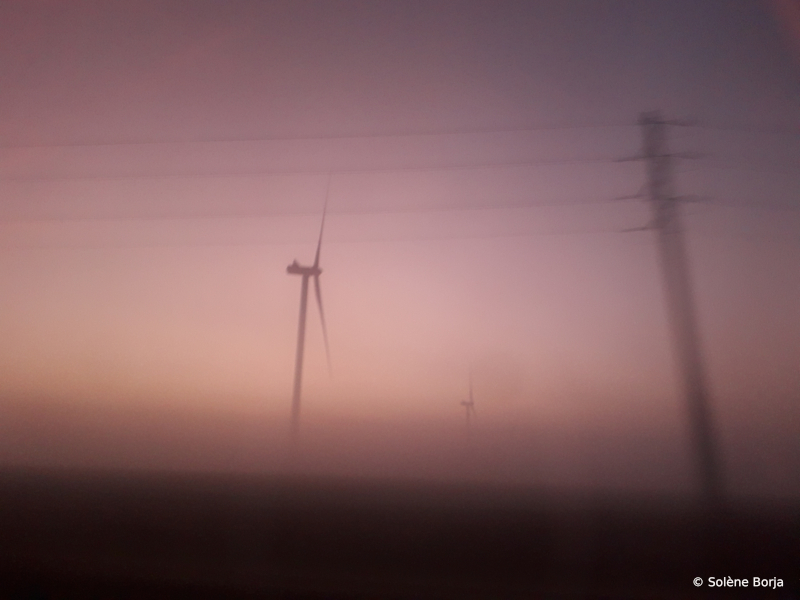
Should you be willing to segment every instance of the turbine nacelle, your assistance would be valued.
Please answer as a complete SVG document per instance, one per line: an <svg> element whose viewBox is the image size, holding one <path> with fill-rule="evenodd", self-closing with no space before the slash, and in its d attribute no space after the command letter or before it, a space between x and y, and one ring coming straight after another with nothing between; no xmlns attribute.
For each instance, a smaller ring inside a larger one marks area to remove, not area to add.
<svg viewBox="0 0 800 600"><path fill-rule="evenodd" d="M322 269L317 266L302 266L296 260L287 267L287 273L291 274L295 274L307 276L312 276L317 277L322 273Z"/></svg>

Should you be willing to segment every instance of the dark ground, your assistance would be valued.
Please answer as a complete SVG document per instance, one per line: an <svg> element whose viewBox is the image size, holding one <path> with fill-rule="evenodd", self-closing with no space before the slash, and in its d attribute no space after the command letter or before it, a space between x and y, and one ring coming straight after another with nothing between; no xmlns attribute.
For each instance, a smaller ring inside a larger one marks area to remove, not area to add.
<svg viewBox="0 0 800 600"><path fill-rule="evenodd" d="M799 506L728 503L713 508L662 497L578 495L512 487L225 475L145 474L7 469L0 473L0 587L5 597L20 598L334 598L702 598L707 597L800 598L800 510ZM693 587L692 580L696 577L783 578L782 589L714 590Z"/></svg>

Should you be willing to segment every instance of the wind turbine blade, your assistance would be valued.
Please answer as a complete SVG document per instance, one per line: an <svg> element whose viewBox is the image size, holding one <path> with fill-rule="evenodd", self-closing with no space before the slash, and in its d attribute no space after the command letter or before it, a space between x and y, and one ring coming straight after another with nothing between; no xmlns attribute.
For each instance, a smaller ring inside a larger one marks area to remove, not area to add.
<svg viewBox="0 0 800 600"><path fill-rule="evenodd" d="M324 341L325 346L327 363L328 364L329 376L331 371L331 365L327 331L321 295L321 289L319 281L319 276L315 274L314 279L315 294L320 314Z"/></svg>
<svg viewBox="0 0 800 600"><path fill-rule="evenodd" d="M314 264L313 267L318 267L319 263L322 239L323 235L325 219L330 188L331 176L329 172L325 200L323 210L320 230L317 249L316 252Z"/></svg>

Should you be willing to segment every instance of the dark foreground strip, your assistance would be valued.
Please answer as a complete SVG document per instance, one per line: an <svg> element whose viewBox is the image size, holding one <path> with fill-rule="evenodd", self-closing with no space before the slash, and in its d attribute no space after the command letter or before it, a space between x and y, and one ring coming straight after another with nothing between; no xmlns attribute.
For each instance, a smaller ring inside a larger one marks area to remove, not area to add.
<svg viewBox="0 0 800 600"><path fill-rule="evenodd" d="M746 590L694 588L694 577L783 578L781 590L747 590L743 597L797 598L800 576L800 511L796 506L732 505L703 506L672 498L579 496L508 487L234 476L100 473L10 470L0 473L0 588L7 597L30 598L348 598L608 598L735 597Z"/></svg>

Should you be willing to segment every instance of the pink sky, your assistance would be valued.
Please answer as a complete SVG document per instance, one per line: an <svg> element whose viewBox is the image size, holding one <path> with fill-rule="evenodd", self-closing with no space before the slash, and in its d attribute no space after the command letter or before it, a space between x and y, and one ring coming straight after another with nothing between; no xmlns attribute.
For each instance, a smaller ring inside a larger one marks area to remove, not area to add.
<svg viewBox="0 0 800 600"><path fill-rule="evenodd" d="M458 446L470 368L489 473L520 479L586 482L595 443L610 482L621 480L632 451L662 459L662 485L685 485L684 409L674 371L652 234L619 232L649 220L644 202L607 202L636 192L645 179L641 164L612 162L639 151L638 111L655 107L710 123L798 124L798 78L765 10L710 1L660 9L592 7L590 24L555 2L530 10L523 4L466 3L462 10L381 8L371 5L212 3L195 12L161 12L145 2L114 9L90 1L70 10L56 3L6 5L0 59L14 85L0 104L0 393L15 437L2 448L4 462L93 456L126 419L75 415L158 415L136 420L113 465L159 463L135 458L150 435L164 444L163 465L226 468L215 450L182 460L180 447L245 448L236 468L274 468L280 461L257 444L259 422L275 453L289 413L300 281L284 272L291 260L312 263L328 172L333 172L322 258L322 282L334 373L327 374L318 315L310 303L302 414L321 456L346 439L381 456ZM800 456L796 440L800 417L800 318L800 228L797 136L694 128L673 130L674 149L710 151L712 159L678 166L679 192L712 196L715 203L687 205L688 244L715 413L727 455L746 465L742 426L756 439L777 439L767 451L773 486ZM393 457L384 471L443 475L450 463ZM52 422L62 445L46 449L36 422ZM697 23L700 17L717 19L713 36ZM536 124L603 125L539 130ZM518 440L539 439L536 452Z"/></svg>

